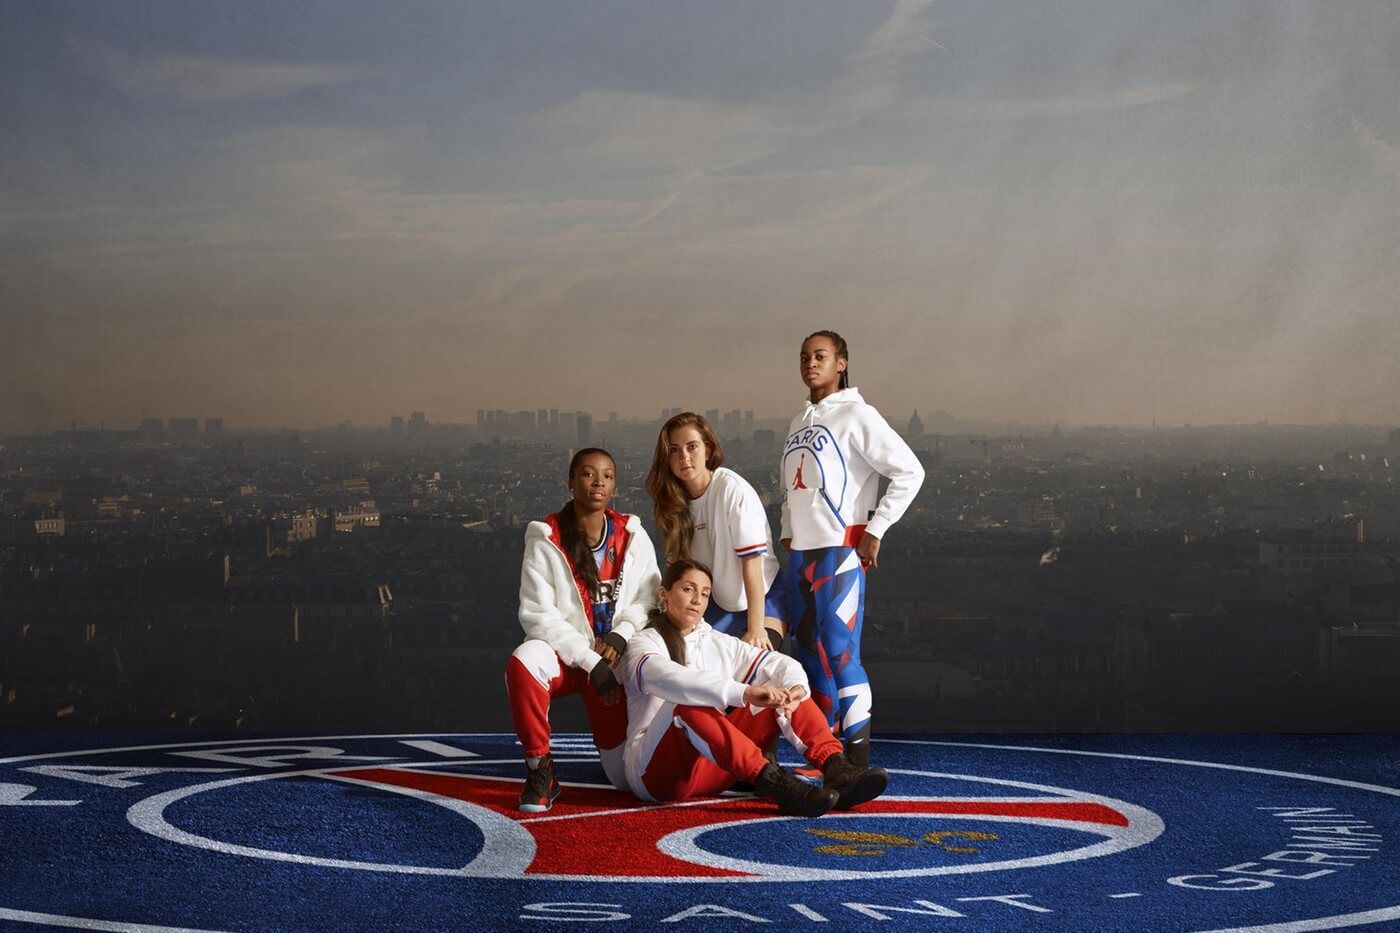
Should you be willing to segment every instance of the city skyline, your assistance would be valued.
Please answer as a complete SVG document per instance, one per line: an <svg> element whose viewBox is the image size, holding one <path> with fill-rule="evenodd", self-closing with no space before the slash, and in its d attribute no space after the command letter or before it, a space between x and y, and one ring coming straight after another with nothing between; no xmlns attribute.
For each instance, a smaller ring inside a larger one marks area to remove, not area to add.
<svg viewBox="0 0 1400 933"><path fill-rule="evenodd" d="M1399 342L1400 130L1390 99L1400 79L1400 10L1385 3L1008 3L993 7L912 0L851 4L784 1L761 5L497 3L194 8L165 2L0 5L0 133L0 435L138 421L139 413L224 418L230 426L376 424L417 409L469 424L476 410L552 406L638 418L690 397L785 419L801 405L796 345L811 330L833 327L850 340L853 381L892 421L939 408L967 420L1043 425L1400 422Z"/></svg>

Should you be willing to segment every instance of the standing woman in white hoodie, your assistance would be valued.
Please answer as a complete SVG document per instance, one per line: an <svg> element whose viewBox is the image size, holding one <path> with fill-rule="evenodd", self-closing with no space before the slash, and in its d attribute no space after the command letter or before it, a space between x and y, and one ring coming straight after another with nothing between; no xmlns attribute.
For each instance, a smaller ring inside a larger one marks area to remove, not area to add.
<svg viewBox="0 0 1400 933"><path fill-rule="evenodd" d="M859 766L868 765L872 698L869 680L859 658L867 569L877 567L881 541L889 527L903 515L921 486L925 474L915 455L878 412L849 384L847 344L836 332L825 330L812 333L800 346L800 373L809 393L805 408L791 423L780 463L785 494L782 510L781 542L789 551L789 604L796 618L797 647L817 702L842 738L848 759ZM883 499L877 495L880 474L891 480Z"/></svg>
<svg viewBox="0 0 1400 933"><path fill-rule="evenodd" d="M527 526L521 576L519 618L527 637L507 661L506 680L513 721L526 758L527 778L518 806L524 812L546 812L560 793L550 754L549 708L553 698L579 692L582 696L596 747L609 780L620 789L628 789L622 759L628 716L622 688L613 670L633 633L644 624L661 580L653 546L636 515L623 515L608 508L616 487L616 467L612 456L600 448L585 448L574 454L569 467L570 500L559 512Z"/></svg>

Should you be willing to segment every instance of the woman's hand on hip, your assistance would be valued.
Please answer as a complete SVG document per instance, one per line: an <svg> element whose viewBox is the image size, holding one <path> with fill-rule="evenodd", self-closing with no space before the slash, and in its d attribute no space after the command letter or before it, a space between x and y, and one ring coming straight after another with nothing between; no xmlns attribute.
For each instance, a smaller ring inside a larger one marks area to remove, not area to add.
<svg viewBox="0 0 1400 933"><path fill-rule="evenodd" d="M871 535L867 532L863 534L855 550L864 568L871 569L878 567L878 555L881 543L879 538Z"/></svg>

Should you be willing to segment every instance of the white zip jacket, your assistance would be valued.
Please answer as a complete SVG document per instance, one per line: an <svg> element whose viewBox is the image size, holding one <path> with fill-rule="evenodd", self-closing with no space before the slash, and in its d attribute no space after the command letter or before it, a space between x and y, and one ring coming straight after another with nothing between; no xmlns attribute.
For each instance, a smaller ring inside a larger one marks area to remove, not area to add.
<svg viewBox="0 0 1400 933"><path fill-rule="evenodd" d="M585 606L564 552L551 538L550 525L536 520L527 526L519 598L519 619L527 638L544 640L555 650L566 665L590 672L601 658L592 648L594 637ZM615 607L611 630L628 639L645 623L649 609L654 605L660 584L660 576L654 548L638 517L628 514L625 526L629 539L622 561L620 590L614 595Z"/></svg>
<svg viewBox="0 0 1400 933"><path fill-rule="evenodd" d="M652 799L641 780L657 744L667 731L675 705L711 707L721 710L743 705L745 686L770 684L785 688L799 685L809 689L808 676L797 661L780 653L751 646L734 637L717 631L702 619L685 639L687 664L681 665L672 661L661 634L655 628L643 628L630 639L622 664L628 707L628 727L624 753L626 779L634 794L645 800ZM662 728L650 728L660 716L666 721Z"/></svg>
<svg viewBox="0 0 1400 933"><path fill-rule="evenodd" d="M781 538L790 538L793 551L856 544L858 540L849 540L848 528L864 525L866 533L882 539L889 527L903 516L922 484L925 471L911 450L874 407L864 401L854 386L834 393L814 405L809 402L791 424L782 455L781 472L785 493L781 511ZM885 495L877 504L879 474L891 480Z"/></svg>

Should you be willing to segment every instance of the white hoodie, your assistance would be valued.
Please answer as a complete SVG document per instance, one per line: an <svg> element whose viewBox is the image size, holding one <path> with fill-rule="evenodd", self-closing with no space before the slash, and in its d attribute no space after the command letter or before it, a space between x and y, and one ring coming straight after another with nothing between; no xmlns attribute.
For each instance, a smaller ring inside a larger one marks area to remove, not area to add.
<svg viewBox="0 0 1400 933"><path fill-rule="evenodd" d="M790 538L793 551L856 544L847 533L851 527L865 525L865 533L881 539L889 527L902 517L923 483L924 470L911 450L875 409L863 400L854 386L834 393L814 405L808 401L803 410L791 423L782 454L781 472L785 493L781 514L781 538ZM891 483L877 508L878 474L888 477Z"/></svg>
<svg viewBox="0 0 1400 933"><path fill-rule="evenodd" d="M552 529L547 522L535 521L527 525L519 597L519 619L527 637L545 641L555 650L566 665L590 672L601 658L592 648L594 637L586 609L565 553L551 538ZM615 605L611 630L628 639L644 624L660 586L660 577L654 547L636 515L627 515L625 528L630 537L622 558L620 590L614 595Z"/></svg>
<svg viewBox="0 0 1400 933"><path fill-rule="evenodd" d="M686 665L673 662L659 630L645 627L630 639L622 664L628 707L628 725L624 756L627 780L634 794L645 800L652 800L641 778L655 748L646 747L650 734L653 747L665 731L648 729L659 715L671 720L671 709L677 705L710 707L721 710L742 705L747 684L770 684L785 688L798 685L809 687L807 676L798 662L778 652L755 648L700 621L685 638Z"/></svg>

